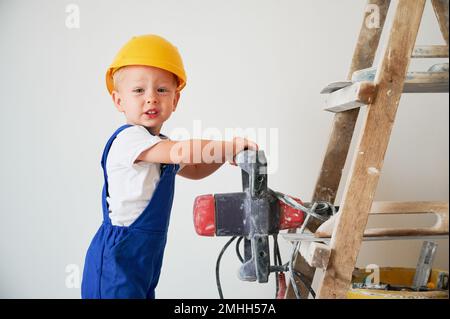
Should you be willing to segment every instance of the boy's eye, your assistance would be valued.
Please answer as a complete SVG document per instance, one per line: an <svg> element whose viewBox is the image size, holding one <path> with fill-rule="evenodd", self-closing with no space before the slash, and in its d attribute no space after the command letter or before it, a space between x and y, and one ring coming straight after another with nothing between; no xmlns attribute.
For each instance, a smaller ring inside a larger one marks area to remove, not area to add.
<svg viewBox="0 0 450 319"><path fill-rule="evenodd" d="M138 93L142 93L145 91L141 88L136 88L132 90L134 91L132 92Z"/></svg>
<svg viewBox="0 0 450 319"><path fill-rule="evenodd" d="M163 87L161 88L160 89L159 87L158 92L163 93L169 92L168 91L168 89Z"/></svg>

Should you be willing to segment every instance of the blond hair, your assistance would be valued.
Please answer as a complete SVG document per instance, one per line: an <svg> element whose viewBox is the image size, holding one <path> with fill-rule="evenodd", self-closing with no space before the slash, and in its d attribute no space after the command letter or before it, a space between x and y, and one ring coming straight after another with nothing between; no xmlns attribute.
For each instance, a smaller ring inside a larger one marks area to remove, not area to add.
<svg viewBox="0 0 450 319"><path fill-rule="evenodd" d="M128 66L123 66L114 71L113 75L112 76L113 80L113 84L114 90L118 91L118 85L121 80L122 80L123 76L123 73L124 69ZM180 82L179 77L174 74L174 73L170 72L173 76L175 81L175 84L178 89Z"/></svg>
<svg viewBox="0 0 450 319"><path fill-rule="evenodd" d="M112 74L113 80L114 90L118 91L118 83L122 80L124 67L121 67L114 71L113 76Z"/></svg>

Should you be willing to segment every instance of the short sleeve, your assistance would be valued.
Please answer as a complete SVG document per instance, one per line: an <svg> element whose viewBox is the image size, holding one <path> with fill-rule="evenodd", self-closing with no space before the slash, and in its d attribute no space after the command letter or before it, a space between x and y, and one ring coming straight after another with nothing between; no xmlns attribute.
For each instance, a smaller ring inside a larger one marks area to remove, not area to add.
<svg viewBox="0 0 450 319"><path fill-rule="evenodd" d="M184 163L180 163L179 166L178 172L179 172L187 165Z"/></svg>
<svg viewBox="0 0 450 319"><path fill-rule="evenodd" d="M144 151L150 148L162 140L159 136L152 135L145 127L137 125L127 128L118 134L111 147L107 161L110 166L114 166L118 165L128 167L132 167L137 157Z"/></svg>

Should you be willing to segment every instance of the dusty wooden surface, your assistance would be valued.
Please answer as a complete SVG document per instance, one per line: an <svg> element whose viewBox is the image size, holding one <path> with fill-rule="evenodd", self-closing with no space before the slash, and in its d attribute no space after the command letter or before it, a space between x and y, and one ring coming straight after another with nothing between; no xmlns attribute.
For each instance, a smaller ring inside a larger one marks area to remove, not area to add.
<svg viewBox="0 0 450 319"><path fill-rule="evenodd" d="M449 93L449 80L448 63L446 71L439 71L417 72L408 72L405 84L403 91L405 93Z"/></svg>
<svg viewBox="0 0 450 319"><path fill-rule="evenodd" d="M348 292L347 297L350 299L449 299L449 294L448 290L442 291L419 291L415 292L409 291L391 291L372 289L353 289Z"/></svg>
<svg viewBox="0 0 450 319"><path fill-rule="evenodd" d="M325 110L333 112L341 112L362 106L373 102L376 96L376 87L373 82L377 71L377 67L373 67L365 69L359 70L353 73L351 81L341 81L328 84L320 93L329 93L326 103L327 107ZM439 63L431 66L428 71L417 71L407 72L406 79L403 89L403 93L444 93L449 92L449 80L448 63Z"/></svg>
<svg viewBox="0 0 450 319"><path fill-rule="evenodd" d="M325 269L328 263L331 252L331 250L326 244L315 242L302 242L301 241L299 251L310 267Z"/></svg>
<svg viewBox="0 0 450 319"><path fill-rule="evenodd" d="M354 109L349 111L335 114L334 118L329 141L323 160L322 168L319 174L312 200L324 200L334 203L336 195L347 156L359 110ZM384 25L388 9L390 4L390 0L368 0L366 5L377 5L379 8L380 20L380 28L369 28L366 23L366 18L369 13L364 13L362 24L347 78L350 79L354 71L372 66L375 55ZM295 259L295 267L298 269L302 268L307 274L306 275L312 282L314 275L314 268L309 267L305 262L302 257L297 254L300 258ZM319 222L313 220L307 227L313 232L320 226ZM286 298L294 298L294 292L289 282L286 293ZM307 294L301 294L304 298L308 296Z"/></svg>
<svg viewBox="0 0 450 319"><path fill-rule="evenodd" d="M447 46L449 45L449 0L432 0L432 5L439 24L440 29Z"/></svg>
<svg viewBox="0 0 450 319"><path fill-rule="evenodd" d="M302 254L297 254L296 257L296 262L295 269L301 273L303 274L303 275L306 279L307 280L312 283L313 277L314 279L315 268L310 266L309 265L307 261L300 255ZM295 281L297 282L297 286L299 293L302 298L307 298L309 294L310 293L308 289L303 286L298 280L298 278L294 277ZM291 289L288 296L288 292L286 292L286 299L295 299L296 297L290 281L287 282L289 283L288 288Z"/></svg>
<svg viewBox="0 0 450 319"><path fill-rule="evenodd" d="M439 63L431 66L428 71L412 71L407 73L403 89L403 93L444 93L449 91L449 80L448 63ZM363 69L355 72L352 76L352 82L369 81L374 81L377 70L376 66L371 68ZM337 85L332 85L330 85L337 88ZM332 93L339 92L340 90Z"/></svg>
<svg viewBox="0 0 450 319"><path fill-rule="evenodd" d="M354 128L359 112L358 110L352 110L340 114L336 114L334 120L327 149L323 161L322 169L316 183L313 200L325 200L334 203L339 184L353 134ZM367 13L365 14L351 64L347 79L350 80L353 73L358 70L367 68L372 66L384 25L388 9L390 4L390 0L374 0L368 1L368 5L376 5L379 7L380 21L380 28L368 28L365 21Z"/></svg>
<svg viewBox="0 0 450 319"><path fill-rule="evenodd" d="M437 218L435 224L429 227L399 228L366 228L364 232L364 237L391 236L412 236L435 235L448 235L449 231L449 209L448 202L422 202L373 202L370 213L370 215L404 215L406 219L411 214L434 214ZM315 235L316 237L325 238L331 237L337 218L339 218L340 212L324 223L316 230Z"/></svg>
<svg viewBox="0 0 450 319"><path fill-rule="evenodd" d="M327 269L320 284L318 298L345 298L351 282L352 273L361 244L369 213L382 167L392 128L403 88L404 80L414 46L424 7L425 0L400 0L397 7L387 46L375 80L378 90L375 102L367 107L362 131L353 160L340 209L341 216L337 221L330 244L332 251Z"/></svg>
<svg viewBox="0 0 450 319"><path fill-rule="evenodd" d="M449 48L448 46L440 45L431 45L427 46L416 46L413 51L412 56L412 58L444 58L449 57Z"/></svg>
<svg viewBox="0 0 450 319"><path fill-rule="evenodd" d="M352 109L361 107L366 105L372 103L375 96L376 90L376 86L371 82L363 81L361 82L357 82L351 85L334 92L330 94L327 98L326 104L327 106L325 110L332 112L343 112Z"/></svg>

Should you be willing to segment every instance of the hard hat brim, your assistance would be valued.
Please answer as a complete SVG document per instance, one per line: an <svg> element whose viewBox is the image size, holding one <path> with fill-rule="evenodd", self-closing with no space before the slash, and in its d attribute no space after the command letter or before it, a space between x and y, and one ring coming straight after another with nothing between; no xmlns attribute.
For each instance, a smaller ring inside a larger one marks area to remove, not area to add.
<svg viewBox="0 0 450 319"><path fill-rule="evenodd" d="M114 88L113 74L120 68L127 66L135 65L139 65L155 67L168 71L174 74L178 79L178 84L177 91L181 91L185 87L186 83L186 77L183 70L181 70L176 66L165 61L153 61L149 62L148 60L144 59L140 61L135 59L132 61L122 61L121 65L116 65L112 64L108 69L106 73L106 82L108 91L111 95Z"/></svg>

